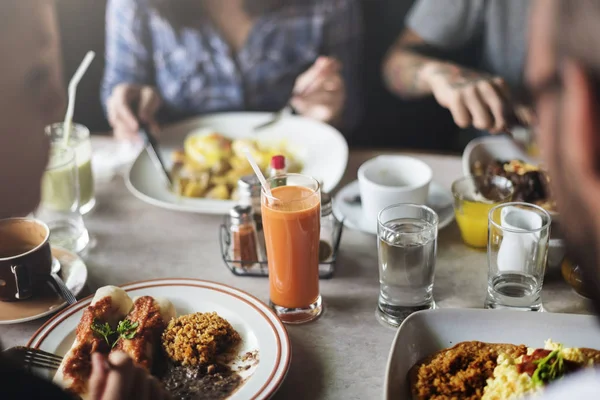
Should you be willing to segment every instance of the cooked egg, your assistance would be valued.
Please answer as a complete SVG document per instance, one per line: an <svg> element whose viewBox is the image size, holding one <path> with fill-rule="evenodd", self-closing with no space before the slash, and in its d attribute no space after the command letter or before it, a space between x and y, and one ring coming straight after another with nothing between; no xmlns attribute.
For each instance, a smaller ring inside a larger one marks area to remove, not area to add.
<svg viewBox="0 0 600 400"><path fill-rule="evenodd" d="M198 164L210 167L219 162L230 157L232 149L232 141L213 131L207 130L202 130L188 136L184 143L185 154L195 162Z"/></svg>
<svg viewBox="0 0 600 400"><path fill-rule="evenodd" d="M500 354L498 358L498 364L493 373L493 378L488 379L482 400L501 400L505 399L510 400L520 399L526 396L543 391L543 386L534 382L527 372L519 374L517 366L522 361L522 357L514 358L504 354ZM576 348L563 348L561 344L554 342L549 338L545 343L544 350L559 350L564 358L570 361L592 365L592 360L587 359L580 349ZM528 348L527 354L530 355L537 349L534 348Z"/></svg>

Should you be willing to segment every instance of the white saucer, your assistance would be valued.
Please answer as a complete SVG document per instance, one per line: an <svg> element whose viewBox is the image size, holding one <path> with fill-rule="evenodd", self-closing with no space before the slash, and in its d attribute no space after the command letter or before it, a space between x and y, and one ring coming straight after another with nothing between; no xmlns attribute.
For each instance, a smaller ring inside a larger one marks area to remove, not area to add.
<svg viewBox="0 0 600 400"><path fill-rule="evenodd" d="M356 198L360 193L358 180L343 187L334 198L333 209L336 218L344 221L344 226L349 228L376 235L377 233L377 225L369 226L363 218L362 207L360 203L349 203L347 200ZM449 225L454 219L453 198L451 192L445 189L438 183L432 182L430 186L429 195L427 201L427 205L437 213L439 218L438 229L441 229Z"/></svg>
<svg viewBox="0 0 600 400"><path fill-rule="evenodd" d="M49 285L42 287L40 294L38 293L30 299L20 301L8 302L0 302L0 325L16 324L34 320L53 314L65 307L68 304L59 296L54 291ZM61 268L60 275L68 288L76 297L81 293L84 288L87 281L88 273L86 265L79 256L65 249L53 246L52 249L52 254L61 264Z"/></svg>

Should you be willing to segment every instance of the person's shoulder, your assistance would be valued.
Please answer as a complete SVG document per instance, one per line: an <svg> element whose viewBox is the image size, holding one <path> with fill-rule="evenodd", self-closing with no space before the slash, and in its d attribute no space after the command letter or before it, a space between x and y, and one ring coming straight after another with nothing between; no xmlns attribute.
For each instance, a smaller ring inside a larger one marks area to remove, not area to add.
<svg viewBox="0 0 600 400"><path fill-rule="evenodd" d="M108 4L113 7L122 8L146 9L151 6L151 0L108 0Z"/></svg>
<svg viewBox="0 0 600 400"><path fill-rule="evenodd" d="M289 0L287 4L288 9L306 12L310 12L316 15L329 14L342 11L360 6L360 0Z"/></svg>
<svg viewBox="0 0 600 400"><path fill-rule="evenodd" d="M34 399L61 400L68 400L73 398L53 384L43 379L37 377L19 369L13 367L0 360L0 384L2 388L3 399Z"/></svg>
<svg viewBox="0 0 600 400"><path fill-rule="evenodd" d="M360 6L360 0L314 0L315 6L321 8L325 12L336 12L342 10L342 11Z"/></svg>

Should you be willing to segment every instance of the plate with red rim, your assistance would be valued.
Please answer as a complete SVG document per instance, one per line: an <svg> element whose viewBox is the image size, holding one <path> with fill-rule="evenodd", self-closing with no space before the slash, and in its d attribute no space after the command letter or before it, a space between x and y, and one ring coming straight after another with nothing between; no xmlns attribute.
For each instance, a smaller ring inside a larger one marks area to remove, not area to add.
<svg viewBox="0 0 600 400"><path fill-rule="evenodd" d="M286 329L271 309L255 297L237 289L218 283L196 279L172 278L136 282L120 286L132 297L149 296L168 298L174 305L178 316L198 312L215 312L229 322L242 338L242 342L237 351L240 356L249 352L258 353L258 362L251 368L240 373L244 382L229 399L268 399L277 391L285 378L291 362L291 346ZM27 345L60 355L64 355L70 347L75 337L75 330L85 309L91 303L92 295L59 313L47 322L32 336Z"/></svg>

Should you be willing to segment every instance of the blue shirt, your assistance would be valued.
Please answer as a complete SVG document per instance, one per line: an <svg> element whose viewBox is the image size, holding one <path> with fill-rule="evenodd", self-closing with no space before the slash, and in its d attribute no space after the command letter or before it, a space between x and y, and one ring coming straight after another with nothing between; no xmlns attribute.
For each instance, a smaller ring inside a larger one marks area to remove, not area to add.
<svg viewBox="0 0 600 400"><path fill-rule="evenodd" d="M109 0L107 14L106 67L102 90L103 104L118 83L148 84L157 87L168 111L180 117L227 111L274 111L283 107L289 99L296 79L305 70L321 55L334 57L341 61L347 96L342 126L351 130L359 120L359 64L362 51L362 19L358 0L307 0L288 4L275 11L257 17L244 47L235 55L209 18L199 15L200 22L197 28L176 29L147 4L147 0Z"/></svg>

